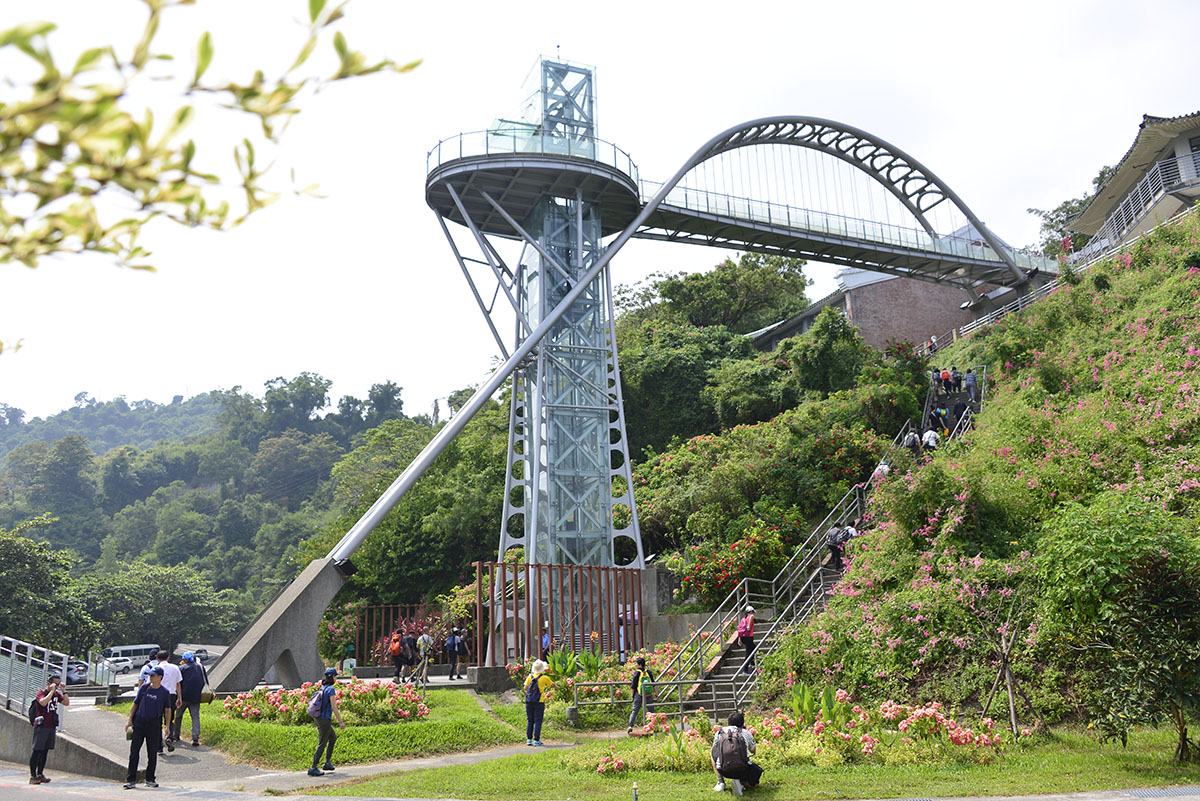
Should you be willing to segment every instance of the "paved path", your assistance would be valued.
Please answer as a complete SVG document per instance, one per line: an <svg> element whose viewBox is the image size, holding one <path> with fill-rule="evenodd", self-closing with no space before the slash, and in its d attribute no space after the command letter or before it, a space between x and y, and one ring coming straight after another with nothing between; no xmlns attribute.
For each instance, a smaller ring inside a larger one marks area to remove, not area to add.
<svg viewBox="0 0 1200 801"><path fill-rule="evenodd" d="M185 784L165 780L161 788L151 789L140 786L134 791L125 791L119 783L95 781L84 777L50 773L54 780L50 784L33 786L27 784L27 766L0 762L0 798L4 801L105 801L116 799L160 799L164 801L246 801L278 797L261 792L265 787L232 788L219 786L222 782ZM1052 794L1032 796L990 796L986 801L1133 801L1164 798L1170 801L1200 801L1200 786L1175 787L1104 791L1070 794ZM484 752L351 768L337 772L343 779L355 775L354 770L379 772L452 764L472 764L525 751L525 747L511 747ZM355 796L316 796L301 794L293 797L320 799L326 801L351 801ZM732 798L711 793L706 780L698 787L697 798ZM971 797L947 798L942 801L979 801ZM301 775L305 783L297 785L297 789L318 781ZM290 789L277 781L269 787L276 790ZM569 788L557 788L564 798L569 798ZM406 799L406 801L449 801L444 799ZM375 801L397 801L393 799L378 799ZM276 774L291 777L296 774ZM622 786L620 797L625 794Z"/></svg>

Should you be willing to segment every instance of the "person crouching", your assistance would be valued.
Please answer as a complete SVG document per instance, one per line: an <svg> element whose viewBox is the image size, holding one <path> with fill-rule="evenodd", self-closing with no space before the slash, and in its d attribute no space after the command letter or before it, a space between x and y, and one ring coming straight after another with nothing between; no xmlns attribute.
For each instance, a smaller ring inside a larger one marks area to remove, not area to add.
<svg viewBox="0 0 1200 801"><path fill-rule="evenodd" d="M744 715L740 712L734 712L728 718L729 725L720 729L715 735L711 752L712 764L718 778L714 791L723 792L726 788L726 779L730 781L734 795L741 796L743 787L751 789L758 785L764 770L750 760L750 756L756 752L756 746L753 737L744 727Z"/></svg>

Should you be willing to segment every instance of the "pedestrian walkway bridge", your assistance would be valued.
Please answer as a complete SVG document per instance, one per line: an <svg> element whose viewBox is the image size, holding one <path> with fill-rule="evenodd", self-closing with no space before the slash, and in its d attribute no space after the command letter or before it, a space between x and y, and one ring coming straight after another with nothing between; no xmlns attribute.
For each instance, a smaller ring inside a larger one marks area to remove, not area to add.
<svg viewBox="0 0 1200 801"><path fill-rule="evenodd" d="M643 180L629 155L612 143L590 137L564 138L519 125L463 134L439 142L428 155L427 201L442 218L465 224L468 217L477 225L476 233L521 238L520 221L544 189L548 174L554 176L554 194L582 197L600 206L604 235L618 232L645 214L632 233L633 238L683 242L806 259L960 286L972 293L977 286L1018 286L1037 274L1057 273L1057 262L1038 253L1013 249L996 236L939 177L904 151L865 131L827 119L788 116L756 120L727 130L704 145L665 183Z"/></svg>

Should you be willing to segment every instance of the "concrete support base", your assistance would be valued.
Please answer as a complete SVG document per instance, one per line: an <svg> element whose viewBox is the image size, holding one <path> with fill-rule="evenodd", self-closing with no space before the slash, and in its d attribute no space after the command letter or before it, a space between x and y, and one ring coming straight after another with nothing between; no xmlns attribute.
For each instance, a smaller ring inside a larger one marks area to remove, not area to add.
<svg viewBox="0 0 1200 801"><path fill-rule="evenodd" d="M49 752L47 771L61 771L115 781L122 780L126 777L128 754L113 753L61 731L57 736L54 750ZM0 708L0 760L26 765L30 759L32 744L32 729L25 715ZM116 746L124 745L124 741L117 741ZM93 714L111 714L97 711Z"/></svg>
<svg viewBox="0 0 1200 801"><path fill-rule="evenodd" d="M473 685L478 692L501 693L513 688L513 682L506 667L467 667L467 682Z"/></svg>
<svg viewBox="0 0 1200 801"><path fill-rule="evenodd" d="M273 602L244 630L209 672L210 684L215 692L235 692L251 690L273 666L279 682L286 687L299 687L303 682L320 680L324 666L317 650L316 639L319 624L332 599L345 583L346 576L333 559L326 558L314 561L275 598Z"/></svg>

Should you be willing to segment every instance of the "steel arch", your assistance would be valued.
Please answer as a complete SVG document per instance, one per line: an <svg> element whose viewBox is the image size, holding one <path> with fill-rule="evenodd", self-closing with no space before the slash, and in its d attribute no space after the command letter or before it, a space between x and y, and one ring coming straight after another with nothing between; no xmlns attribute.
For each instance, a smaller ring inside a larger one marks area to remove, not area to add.
<svg viewBox="0 0 1200 801"><path fill-rule="evenodd" d="M865 172L892 193L914 216L932 236L938 235L924 215L943 201L950 201L970 222L1018 280L1023 281L1027 278L1005 247L950 187L930 170L910 155L886 141L863 130L828 119L804 116L780 116L754 120L732 127L712 138L694 154L663 188L669 191L691 170L710 158L743 147L768 144L784 144L809 148L839 158Z"/></svg>

